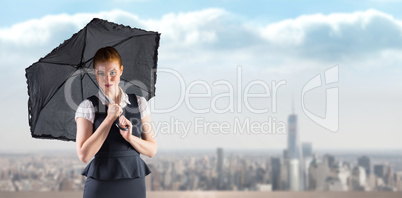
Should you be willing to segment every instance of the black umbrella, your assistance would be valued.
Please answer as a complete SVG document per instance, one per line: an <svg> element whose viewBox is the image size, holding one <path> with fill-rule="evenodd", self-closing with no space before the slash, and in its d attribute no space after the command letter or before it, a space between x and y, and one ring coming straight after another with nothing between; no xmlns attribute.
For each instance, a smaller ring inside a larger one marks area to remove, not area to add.
<svg viewBox="0 0 402 198"><path fill-rule="evenodd" d="M98 94L99 88L92 68L92 59L96 51L100 48L108 46L112 46L118 51L122 58L122 62L124 69L120 85L126 93L145 97L148 100L155 96L155 90L157 62L157 52L159 45L160 33L148 31L121 25L95 18L82 29L51 52L37 62L26 68L26 75L28 87L28 118L32 137L37 138L68 140L75 140L76 134L76 124L74 118L75 112L80 102L92 95Z"/></svg>

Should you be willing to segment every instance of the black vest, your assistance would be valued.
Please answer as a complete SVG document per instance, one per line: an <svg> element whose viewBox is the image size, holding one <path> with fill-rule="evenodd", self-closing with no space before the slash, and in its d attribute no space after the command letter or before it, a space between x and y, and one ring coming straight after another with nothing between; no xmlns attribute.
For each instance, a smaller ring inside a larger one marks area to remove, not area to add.
<svg viewBox="0 0 402 198"><path fill-rule="evenodd" d="M95 154L95 158L91 161L83 171L82 174L83 175L97 179L106 180L110 180L131 178L144 177L150 173L151 173L150 169L140 157L140 153L128 142L122 137L118 128L113 124L105 141L99 151ZM142 133L142 128L141 115L138 108L137 98L135 94L128 94L130 103L123 110L123 115L132 122L132 134L140 138ZM95 117L93 125L93 133L99 127L106 117L108 107L101 102L97 96L92 96L88 98L92 103L95 109Z"/></svg>
<svg viewBox="0 0 402 198"><path fill-rule="evenodd" d="M137 137L141 138L142 130L141 114L140 114L138 106L137 99L136 95L132 94L128 94L130 103L124 108L122 113L127 119L131 121L133 126L132 129L132 134ZM133 149L130 143L129 143L122 137L118 128L113 124L111 128L107 138L103 144L99 152L106 152L122 150L128 150ZM95 116L93 126L94 133L96 130L104 120L106 118L108 109L107 105L103 105L97 96L92 96L88 98L93 104L95 111ZM114 121L117 123L118 118Z"/></svg>

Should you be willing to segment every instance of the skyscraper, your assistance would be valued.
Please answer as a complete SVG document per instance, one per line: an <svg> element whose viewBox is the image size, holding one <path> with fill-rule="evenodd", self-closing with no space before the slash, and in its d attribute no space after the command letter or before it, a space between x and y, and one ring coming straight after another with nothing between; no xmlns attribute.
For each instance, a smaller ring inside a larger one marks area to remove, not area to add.
<svg viewBox="0 0 402 198"><path fill-rule="evenodd" d="M371 165L371 161L369 157L367 156L363 156L359 158L358 159L358 165L364 167L366 172L367 177L369 175L370 175L372 170Z"/></svg>
<svg viewBox="0 0 402 198"><path fill-rule="evenodd" d="M223 148L217 148L217 167L218 183L218 190L222 190L223 188Z"/></svg>
<svg viewBox="0 0 402 198"><path fill-rule="evenodd" d="M281 186L280 184L281 180L280 176L281 170L281 163L280 158L271 158L271 168L272 166L271 172L272 190L274 191L281 190Z"/></svg>
<svg viewBox="0 0 402 198"><path fill-rule="evenodd" d="M378 165L374 165L374 173L377 177L381 178L385 178L386 172L386 166L383 164L376 164Z"/></svg>
<svg viewBox="0 0 402 198"><path fill-rule="evenodd" d="M312 143L310 142L306 142L302 143L302 161L303 163L301 164L303 169L301 177L303 178L303 184L301 184L303 188L304 189L308 189L309 185L309 181L308 179L310 163L312 162L313 158L313 154Z"/></svg>
<svg viewBox="0 0 402 198"><path fill-rule="evenodd" d="M297 115L293 113L289 116L288 121L288 140L287 155L289 160L287 160L289 164L288 165L288 178L289 190L295 191L302 190L303 190L304 184L303 178L302 176L303 170L301 165L302 163L302 156L300 151L299 138L298 132L297 129Z"/></svg>
<svg viewBox="0 0 402 198"><path fill-rule="evenodd" d="M299 157L299 143L297 129L297 117L295 114L291 114L288 119L288 145L287 152L289 159L298 159Z"/></svg>
<svg viewBox="0 0 402 198"><path fill-rule="evenodd" d="M299 191L300 189L300 164L298 159L294 158L289 160L289 165L288 170L289 170L288 174L289 180L289 190L294 191Z"/></svg>

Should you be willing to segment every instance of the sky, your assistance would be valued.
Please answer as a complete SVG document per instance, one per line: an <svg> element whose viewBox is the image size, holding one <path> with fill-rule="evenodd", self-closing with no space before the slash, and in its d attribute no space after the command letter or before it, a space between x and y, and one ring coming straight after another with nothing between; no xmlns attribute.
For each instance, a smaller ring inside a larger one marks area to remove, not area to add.
<svg viewBox="0 0 402 198"><path fill-rule="evenodd" d="M34 139L30 136L27 105L28 98L25 69L82 28L94 17L161 33L158 62L158 77L156 85L156 95L149 103L159 150L213 149L217 147L232 149L284 149L287 144L287 119L290 114L295 113L298 119L299 142L312 142L314 149L372 150L385 149L401 149L402 130L400 114L402 110L402 84L400 78L402 74L402 17L398 10L402 5L401 0L340 1L257 1L221 0L210 1L146 0L80 1L29 1L16 0L3 2L0 8L0 62L1 75L0 82L4 87L0 99L0 151L75 150L74 142Z"/></svg>

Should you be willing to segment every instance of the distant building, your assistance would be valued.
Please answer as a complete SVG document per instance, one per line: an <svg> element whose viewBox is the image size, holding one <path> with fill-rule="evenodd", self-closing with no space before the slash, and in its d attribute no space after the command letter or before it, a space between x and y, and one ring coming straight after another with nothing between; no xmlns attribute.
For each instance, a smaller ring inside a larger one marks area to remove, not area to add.
<svg viewBox="0 0 402 198"><path fill-rule="evenodd" d="M308 178L309 172L308 172L311 161L312 163L313 158L313 154L312 143L308 142L304 142L306 143L302 143L302 157L303 155L302 162L302 170L303 186L303 190L308 189L309 184L308 183Z"/></svg>
<svg viewBox="0 0 402 198"><path fill-rule="evenodd" d="M394 175L393 170L391 166L388 166L387 169L386 176L385 174L384 181L385 183L388 187L393 188L394 188Z"/></svg>
<svg viewBox="0 0 402 198"><path fill-rule="evenodd" d="M364 168L360 166L356 166L353 170L352 172L352 176L350 180L351 182L351 190L356 191L366 191L367 185L366 180L367 182L366 172Z"/></svg>
<svg viewBox="0 0 402 198"><path fill-rule="evenodd" d="M396 191L402 191L402 171L400 171L395 173L394 172L395 178L395 183Z"/></svg>
<svg viewBox="0 0 402 198"><path fill-rule="evenodd" d="M288 174L289 168L288 170L289 164L289 159L285 158L284 159L282 164L281 162L280 175L280 190L285 191L289 189L289 172Z"/></svg>
<svg viewBox="0 0 402 198"><path fill-rule="evenodd" d="M289 158L288 151L289 150L285 149L283 151L283 159L288 159Z"/></svg>
<svg viewBox="0 0 402 198"><path fill-rule="evenodd" d="M386 173L386 166L383 164L377 164L379 165L375 165L374 168L374 173L377 177L384 178Z"/></svg>
<svg viewBox="0 0 402 198"><path fill-rule="evenodd" d="M172 182L172 177L174 177L174 172L172 171L172 167L171 163L168 163L168 165L165 170L161 175L164 176L160 179L163 181L162 184L164 190L172 190L173 180Z"/></svg>
<svg viewBox="0 0 402 198"><path fill-rule="evenodd" d="M152 179L152 188L151 186L152 191L156 191L163 190L161 186L162 181L161 177L161 173L156 169L154 169L151 167L150 166L152 173L151 175Z"/></svg>
<svg viewBox="0 0 402 198"><path fill-rule="evenodd" d="M280 186L281 182L281 177L280 179L281 171L281 163L280 158L271 158L271 176L272 190L275 191L281 190Z"/></svg>
<svg viewBox="0 0 402 198"><path fill-rule="evenodd" d="M71 180L67 178L64 178L61 182L59 187L59 191L72 191L73 189L73 184Z"/></svg>
<svg viewBox="0 0 402 198"><path fill-rule="evenodd" d="M304 142L303 144L302 142L302 154L303 158L307 158L311 157L312 159L313 155L312 143L308 142Z"/></svg>
<svg viewBox="0 0 402 198"><path fill-rule="evenodd" d="M300 148L299 139L299 135L297 129L297 115L293 113L293 114L289 115L288 120L288 143L287 148L288 166L288 182L289 190L297 191L302 190L303 190L304 186L303 170L302 161L302 156ZM296 166L297 163L297 168Z"/></svg>
<svg viewBox="0 0 402 198"><path fill-rule="evenodd" d="M311 163L309 169L309 174L308 178L309 182L308 190L315 191L321 191L325 190L325 186L326 180L329 174L329 170L330 171L328 166L327 163L324 163L316 157L315 157Z"/></svg>
<svg viewBox="0 0 402 198"><path fill-rule="evenodd" d="M217 148L217 167L216 169L218 177L218 184L217 186L218 190L222 190L223 188L224 183L223 166L223 162L224 158L223 153L223 148Z"/></svg>
<svg viewBox="0 0 402 198"><path fill-rule="evenodd" d="M377 187L377 182L376 184L377 177L373 174L369 174L371 175L367 175L367 180L368 190L371 191L375 190Z"/></svg>
<svg viewBox="0 0 402 198"><path fill-rule="evenodd" d="M374 173L377 177L376 186L377 190L382 191L394 191L395 189L395 182L396 180L395 175L391 166L383 164L379 164L374 166Z"/></svg>
<svg viewBox="0 0 402 198"><path fill-rule="evenodd" d="M289 174L289 190L292 191L299 191L300 189L300 164L298 159L290 159L289 162L288 172Z"/></svg>
<svg viewBox="0 0 402 198"><path fill-rule="evenodd" d="M327 155L324 155L323 160L324 160L324 164L325 162L329 168L331 168L335 166L336 165L335 162L335 156L329 154L325 154Z"/></svg>
<svg viewBox="0 0 402 198"><path fill-rule="evenodd" d="M358 159L358 165L364 168L366 172L367 177L369 175L370 175L372 170L370 169L372 169L371 166L371 161L369 157L367 156L363 156L359 158Z"/></svg>
<svg viewBox="0 0 402 198"><path fill-rule="evenodd" d="M299 139L297 131L297 115L293 114L291 114L288 118L288 141L287 150L288 158L291 159L297 159L300 157L299 148Z"/></svg>
<svg viewBox="0 0 402 198"><path fill-rule="evenodd" d="M349 181L351 174L351 169L349 164L344 162L337 162L333 167L329 169L330 171L326 181L327 181L327 187L329 187L325 190L344 191L348 191L349 189ZM328 182L332 182L330 185ZM333 178L331 179L333 180L329 179L328 178Z"/></svg>

